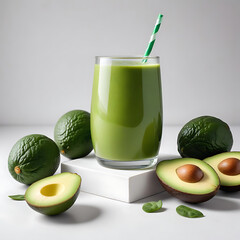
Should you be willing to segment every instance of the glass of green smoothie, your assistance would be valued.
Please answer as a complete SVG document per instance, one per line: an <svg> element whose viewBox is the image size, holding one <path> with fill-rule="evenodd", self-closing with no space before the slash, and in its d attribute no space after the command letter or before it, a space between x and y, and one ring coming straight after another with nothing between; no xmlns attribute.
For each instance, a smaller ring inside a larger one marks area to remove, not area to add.
<svg viewBox="0 0 240 240"><path fill-rule="evenodd" d="M91 133L94 150L98 161L102 166L119 169L134 169L147 168L156 164L159 150L162 132L162 96L159 57L150 57L143 63L143 57L96 57L92 95L91 112Z"/></svg>

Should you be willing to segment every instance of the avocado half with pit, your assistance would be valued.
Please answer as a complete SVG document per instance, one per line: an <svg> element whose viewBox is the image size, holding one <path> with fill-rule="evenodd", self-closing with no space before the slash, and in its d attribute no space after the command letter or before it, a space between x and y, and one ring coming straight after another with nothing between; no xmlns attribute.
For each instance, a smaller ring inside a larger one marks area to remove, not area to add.
<svg viewBox="0 0 240 240"><path fill-rule="evenodd" d="M48 215L56 215L61 213L65 211L71 207L74 203L78 196L80 188L81 182L81 178L79 175L72 173L67 172L48 177L38 181L32 184L26 191L25 195L25 199L29 206L36 211L43 214Z"/></svg>
<svg viewBox="0 0 240 240"><path fill-rule="evenodd" d="M219 154L218 154L214 156L204 159L205 162L212 166L217 173L220 179L220 189L226 191L234 192L235 191L240 191L240 152L227 152Z"/></svg>
<svg viewBox="0 0 240 240"><path fill-rule="evenodd" d="M190 158L182 158L180 159L166 160L162 161L157 165L156 169L156 173L161 183L165 190L173 196L183 201L191 203L198 203L206 201L210 199L215 196L219 188L220 184L219 178L217 174L211 166L204 162L198 159Z"/></svg>

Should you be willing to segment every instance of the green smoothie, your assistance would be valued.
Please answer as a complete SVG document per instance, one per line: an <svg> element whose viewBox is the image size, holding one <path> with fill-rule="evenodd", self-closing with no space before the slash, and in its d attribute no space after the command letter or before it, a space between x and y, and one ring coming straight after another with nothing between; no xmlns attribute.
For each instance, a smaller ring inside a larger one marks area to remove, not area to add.
<svg viewBox="0 0 240 240"><path fill-rule="evenodd" d="M161 87L160 68L159 64L120 65L96 64L95 67L91 108L91 133L94 149L96 156L107 160L128 161L133 161L153 158L158 155L162 131L162 104Z"/></svg>

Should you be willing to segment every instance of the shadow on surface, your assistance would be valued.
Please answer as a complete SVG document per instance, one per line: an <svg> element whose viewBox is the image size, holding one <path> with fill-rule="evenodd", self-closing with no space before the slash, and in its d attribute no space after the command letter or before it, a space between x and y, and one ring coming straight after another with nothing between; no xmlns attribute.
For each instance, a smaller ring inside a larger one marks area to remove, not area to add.
<svg viewBox="0 0 240 240"><path fill-rule="evenodd" d="M201 208L211 210L218 211L232 211L240 209L240 205L237 202L233 201L230 199L215 197L209 201L205 202L206 203L199 204L199 207L203 207Z"/></svg>
<svg viewBox="0 0 240 240"><path fill-rule="evenodd" d="M179 155L164 154L163 154L160 154L159 158L158 156L158 162L165 160L168 160L180 158L182 157Z"/></svg>
<svg viewBox="0 0 240 240"><path fill-rule="evenodd" d="M159 193L146 198L141 199L133 203L137 203L142 204L148 202L162 200L162 201L168 199L172 197L165 191L160 193Z"/></svg>
<svg viewBox="0 0 240 240"><path fill-rule="evenodd" d="M84 159L95 159L96 158L94 152L92 151L91 153L84 157ZM79 159L81 159L80 157Z"/></svg>
<svg viewBox="0 0 240 240"><path fill-rule="evenodd" d="M95 219L100 216L101 212L101 211L99 208L88 205L82 204L76 204L70 209L64 213L54 216L45 216L45 220L61 224L77 224L91 221Z"/></svg>
<svg viewBox="0 0 240 240"><path fill-rule="evenodd" d="M218 196L231 198L234 199L240 199L240 191L236 192L227 192L220 190L219 190L217 194Z"/></svg>
<svg viewBox="0 0 240 240"><path fill-rule="evenodd" d="M24 194L27 189L30 185L21 184L20 186L20 183L18 187L19 191L20 192L24 192L21 194Z"/></svg>
<svg viewBox="0 0 240 240"><path fill-rule="evenodd" d="M168 209L163 207L157 211L153 212L154 213L159 213L164 212Z"/></svg>

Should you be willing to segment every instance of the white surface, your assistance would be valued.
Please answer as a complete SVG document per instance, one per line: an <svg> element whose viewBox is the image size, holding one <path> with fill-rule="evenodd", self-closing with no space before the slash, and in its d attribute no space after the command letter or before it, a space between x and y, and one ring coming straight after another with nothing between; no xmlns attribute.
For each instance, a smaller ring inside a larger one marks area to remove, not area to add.
<svg viewBox="0 0 240 240"><path fill-rule="evenodd" d="M29 208L25 202L19 202L11 200L6 196L14 194L23 194L27 187L15 181L8 172L7 165L7 158L12 146L17 140L25 135L35 133L41 133L51 137L53 136L53 127L0 127L0 184L1 188L0 195L0 204L1 208L0 219L0 238L6 240L44 240L55 239L59 240L74 239L91 240L95 239L100 240L129 240L135 239L140 240L152 239L183 240L189 239L200 240L239 240L240 192L229 194L220 192L210 201L197 205L185 204L200 210L204 213L205 217L200 219L189 219L179 216L175 211L177 206L184 203L170 196L165 192L153 196L130 204L101 197L91 194L81 192L75 204L66 212L61 215L53 217L48 217L40 214ZM176 137L181 127L164 127L163 140L160 153L171 155L177 154L176 145ZM163 208L161 212L149 214L142 211L142 206L144 202L163 199ZM239 150L240 142L239 127L232 127L234 142L233 150Z"/></svg>
<svg viewBox="0 0 240 240"><path fill-rule="evenodd" d="M102 0L0 0L0 111L1 115L0 124L54 124L61 115L72 109L81 109L90 110L94 63L94 55L143 55L154 27L158 14L162 13L164 17L152 53L160 56L163 92L164 122L168 124L183 124L192 118L207 114L217 116L230 124L240 124L240 113L239 108L240 96L239 92L240 86L239 78L240 74L240 33L239 29L240 15L240 0Z"/></svg>
<svg viewBox="0 0 240 240"><path fill-rule="evenodd" d="M68 172L77 173L81 176L83 180L81 184L81 190L86 192L113 199L126 202L133 202L140 199L162 192L163 190L155 172L155 168L150 169L146 170L122 170L110 169L99 165L96 159L94 154L92 153L85 158L73 160L64 161L61 165L61 172Z"/></svg>

